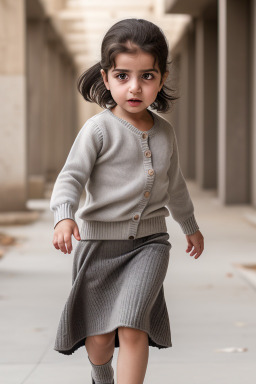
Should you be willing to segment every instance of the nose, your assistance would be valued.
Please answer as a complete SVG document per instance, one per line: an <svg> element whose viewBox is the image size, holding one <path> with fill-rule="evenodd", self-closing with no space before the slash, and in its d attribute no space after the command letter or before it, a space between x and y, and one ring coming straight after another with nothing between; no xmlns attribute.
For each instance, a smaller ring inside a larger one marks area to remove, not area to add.
<svg viewBox="0 0 256 384"><path fill-rule="evenodd" d="M136 78L132 78L134 79L131 79L129 91L134 94L135 94L141 91L141 86L139 80Z"/></svg>

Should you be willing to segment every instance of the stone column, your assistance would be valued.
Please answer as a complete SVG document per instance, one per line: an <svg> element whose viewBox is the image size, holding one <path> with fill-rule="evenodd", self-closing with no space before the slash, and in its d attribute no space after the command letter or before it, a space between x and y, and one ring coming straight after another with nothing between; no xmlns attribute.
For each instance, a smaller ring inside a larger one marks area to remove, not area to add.
<svg viewBox="0 0 256 384"><path fill-rule="evenodd" d="M202 16L196 19L196 106L195 110L196 116L196 148L195 152L196 156L196 178L201 188L215 188L217 183L217 21L213 19L209 19Z"/></svg>
<svg viewBox="0 0 256 384"><path fill-rule="evenodd" d="M74 96L75 78L73 73L73 69L69 58L66 54L61 55L62 69L62 85L60 91L60 97L62 104L62 129L64 142L63 147L63 166L69 152L75 138L77 129L75 115L73 110L75 105L74 104Z"/></svg>
<svg viewBox="0 0 256 384"><path fill-rule="evenodd" d="M54 85L55 83L54 89L52 89L54 96L53 104L54 108L53 114L54 118L56 135L53 150L55 154L55 169L58 173L64 165L67 155L69 144L67 140L71 127L67 125L65 108L67 107L67 97L66 80L66 76L64 60L64 55L61 46L56 44L54 50L55 55L54 60L55 63L54 68Z"/></svg>
<svg viewBox="0 0 256 384"><path fill-rule="evenodd" d="M180 57L180 89L179 112L179 122L177 135L178 135L180 154L180 161L184 177L193 179L195 176L195 153L196 149L195 142L195 71L195 46L193 26L191 25L189 29L187 29L186 34L183 36Z"/></svg>
<svg viewBox="0 0 256 384"><path fill-rule="evenodd" d="M67 119L68 132L69 132L67 151L69 151L77 134L79 129L80 129L78 125L77 106L77 95L78 91L76 88L76 71L74 66L72 66L69 60L67 63L67 75L66 84L67 102L68 106L67 111L68 112Z"/></svg>
<svg viewBox="0 0 256 384"><path fill-rule="evenodd" d="M171 78L174 84L174 86L177 96L180 97L180 78L181 56L179 52L175 51L176 52L172 52L172 62L170 67L170 71L167 82L169 82L169 78ZM180 109L180 104L181 100L179 97L179 99L175 101L175 105L172 106L172 110L166 117L166 118L173 126L175 130L178 140L179 130L178 132Z"/></svg>
<svg viewBox="0 0 256 384"><path fill-rule="evenodd" d="M188 94L189 90L189 67L188 44L188 37L186 33L182 40L182 44L180 56L180 88L179 111L179 124L176 128L177 132L180 158L180 162L183 173L185 177L187 176L188 158L188 116L189 102L190 102Z"/></svg>
<svg viewBox="0 0 256 384"><path fill-rule="evenodd" d="M188 103L187 126L187 153L188 151L187 160L187 170L186 177L191 179L195 179L196 175L195 162L196 164L196 141L195 134L196 130L195 121L195 63L195 30L193 25L188 31L188 84Z"/></svg>
<svg viewBox="0 0 256 384"><path fill-rule="evenodd" d="M43 164L43 157L44 147L43 143L44 129L42 116L44 112L44 104L46 101L43 90L44 72L44 45L45 25L44 20L36 19L28 19L27 28L27 63L28 61L27 70L28 68L27 77L27 96L28 114L27 118L28 128L28 162L29 184L29 198L44 198L44 186L45 182Z"/></svg>
<svg viewBox="0 0 256 384"><path fill-rule="evenodd" d="M0 48L0 113L1 137L0 144L0 211L21 211L26 209L27 189L27 152L26 111L26 50L25 27L26 20L25 11L25 0L9 0L0 2L0 37L1 41Z"/></svg>
<svg viewBox="0 0 256 384"><path fill-rule="evenodd" d="M249 5L249 0L240 1L228 0L219 0L218 4L219 20L218 48L219 52L218 67L218 108L219 112L218 117L218 149L219 153L218 162L218 186L220 199L224 204L247 203L250 201L250 153L247 148L250 148L249 133L250 133L249 108L249 17L250 12Z"/></svg>
<svg viewBox="0 0 256 384"><path fill-rule="evenodd" d="M251 49L252 53L251 60L251 70L252 68L251 74L252 78L251 85L252 83L251 94L251 110L252 132L251 149L252 153L251 160L252 158L251 177L252 182L251 189L252 203L255 208L256 206L256 107L255 109L256 103L256 0L252 0L251 5L251 13L252 17L251 22L252 30Z"/></svg>
<svg viewBox="0 0 256 384"><path fill-rule="evenodd" d="M190 25L187 29L182 38L172 51L173 59L170 76L174 83L174 87L177 91L179 98L176 102L174 109L167 119L173 124L177 136L179 148L180 160L182 171L185 177L193 179L195 176L195 112L195 77L194 30L193 25Z"/></svg>
<svg viewBox="0 0 256 384"><path fill-rule="evenodd" d="M62 130L60 117L61 109L60 88L61 75L60 70L60 60L59 56L58 45L54 42L50 42L50 59L51 67L49 83L49 96L50 100L49 111L49 122L51 129L51 140L49 143L49 147L48 172L54 179L56 175L56 171L60 169L62 164L63 142Z"/></svg>
<svg viewBox="0 0 256 384"><path fill-rule="evenodd" d="M53 137L53 130L51 125L51 121L50 110L52 101L51 98L52 93L51 90L51 57L50 46L48 40L48 32L47 34L48 27L48 23L46 20L45 25L45 29L43 51L43 62L42 66L43 70L42 77L42 98L44 101L42 106L41 115L43 131L43 135L42 146L43 146L42 161L43 172L47 181L51 178L49 176L50 170L50 160L52 145Z"/></svg>

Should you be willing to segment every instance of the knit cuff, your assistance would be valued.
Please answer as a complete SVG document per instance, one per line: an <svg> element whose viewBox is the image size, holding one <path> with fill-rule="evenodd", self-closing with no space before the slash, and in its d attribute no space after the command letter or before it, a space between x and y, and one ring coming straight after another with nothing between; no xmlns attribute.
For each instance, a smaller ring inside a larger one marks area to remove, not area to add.
<svg viewBox="0 0 256 384"><path fill-rule="evenodd" d="M199 230L199 227L196 221L194 214L193 215L184 221L179 223L181 227L184 234L189 235L193 234L194 233L198 230Z"/></svg>
<svg viewBox="0 0 256 384"><path fill-rule="evenodd" d="M64 203L60 205L56 207L56 208L54 211L54 228L55 228L59 221L63 220L64 219L71 219L75 221L75 216L72 210L72 206L68 203Z"/></svg>

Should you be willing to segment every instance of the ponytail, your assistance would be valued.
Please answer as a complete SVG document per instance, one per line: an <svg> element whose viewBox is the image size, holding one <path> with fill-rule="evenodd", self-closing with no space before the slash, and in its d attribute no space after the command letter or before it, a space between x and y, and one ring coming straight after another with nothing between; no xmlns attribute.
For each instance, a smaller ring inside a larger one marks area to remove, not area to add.
<svg viewBox="0 0 256 384"><path fill-rule="evenodd" d="M116 104L113 99L109 90L105 86L102 76L100 72L101 68L102 68L100 62L98 62L87 70L78 78L77 85L78 90L86 101L90 102L94 102L103 108L106 108L106 104L110 104L110 106L115 106Z"/></svg>

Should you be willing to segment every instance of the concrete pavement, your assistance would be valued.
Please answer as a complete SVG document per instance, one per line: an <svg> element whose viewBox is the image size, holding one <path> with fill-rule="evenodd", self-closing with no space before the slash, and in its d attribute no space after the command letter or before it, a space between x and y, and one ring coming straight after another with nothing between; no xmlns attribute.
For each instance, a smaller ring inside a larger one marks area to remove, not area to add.
<svg viewBox="0 0 256 384"><path fill-rule="evenodd" d="M255 367L256 355L256 272L237 268L235 264L256 264L256 226L247 218L256 216L256 211L247 205L223 207L216 198L214 191L201 192L193 182L187 182L194 203L196 217L205 241L205 250L199 259L191 258L185 251L187 246L186 239L179 226L171 217L167 218L168 228L172 245L169 267L164 284L164 288L171 325L173 348L159 350L150 346L149 353L149 362L144 384L166 383L171 384L253 384L256 379ZM49 200L30 200L27 205L32 209L41 209L40 220L31 224L16 226L0 227L0 231L20 238L19 244L12 246L0 261L0 384L74 384L91 383L90 376L91 366L89 365L85 348L81 348L69 357L52 350L60 315L71 287L71 273L73 252L69 255L56 250L52 245L53 225L53 218L49 208ZM118 349L114 350L113 366L116 372ZM73 249L77 243L73 237Z"/></svg>

